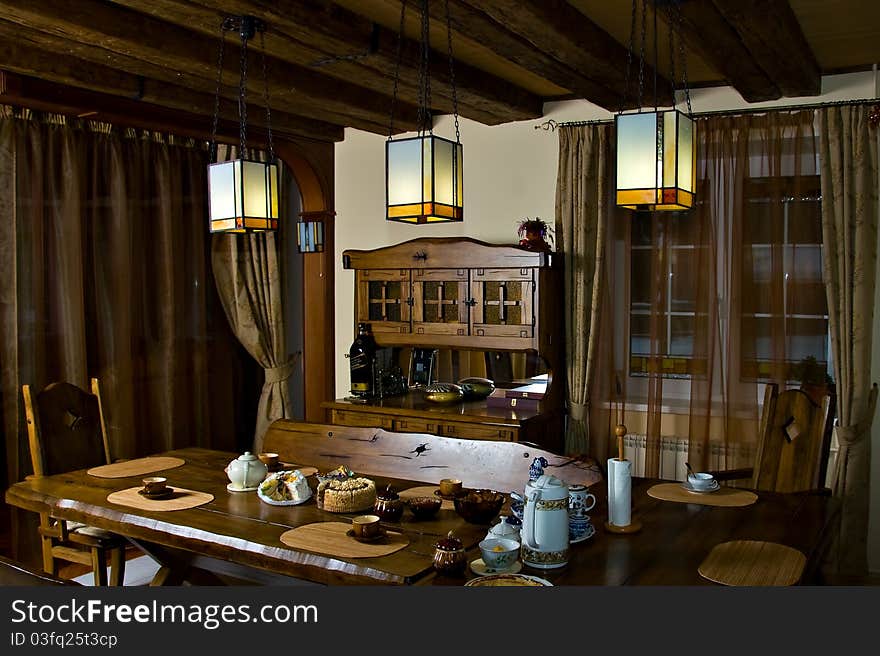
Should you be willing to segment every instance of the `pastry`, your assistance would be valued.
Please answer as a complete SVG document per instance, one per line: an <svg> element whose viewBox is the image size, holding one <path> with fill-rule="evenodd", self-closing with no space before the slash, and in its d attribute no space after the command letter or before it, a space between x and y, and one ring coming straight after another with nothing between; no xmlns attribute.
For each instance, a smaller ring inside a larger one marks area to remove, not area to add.
<svg viewBox="0 0 880 656"><path fill-rule="evenodd" d="M306 477L298 470L275 472L266 477L259 487L259 492L265 497L273 501L299 503L308 500L312 494Z"/></svg>
<svg viewBox="0 0 880 656"><path fill-rule="evenodd" d="M376 487L374 481L361 477L354 477L343 480L325 479L319 483L316 498L318 507L331 512L358 512L373 508L377 497Z"/></svg>

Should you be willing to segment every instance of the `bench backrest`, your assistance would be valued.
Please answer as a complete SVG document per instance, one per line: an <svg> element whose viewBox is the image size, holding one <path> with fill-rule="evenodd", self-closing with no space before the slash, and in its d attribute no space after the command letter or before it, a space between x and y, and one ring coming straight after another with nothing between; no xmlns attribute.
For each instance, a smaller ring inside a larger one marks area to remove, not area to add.
<svg viewBox="0 0 880 656"><path fill-rule="evenodd" d="M495 489L503 492L522 491L528 479L529 467L535 458L544 457L548 463L544 471L569 483L590 486L602 480L601 470L592 462L559 455L514 442L462 439L428 434L391 432L376 428L365 428L292 421L281 419L272 423L264 437L263 451L279 453L281 461L303 466L313 466L323 473L342 465L359 474L405 479L434 484L444 477L461 479L465 487Z"/></svg>

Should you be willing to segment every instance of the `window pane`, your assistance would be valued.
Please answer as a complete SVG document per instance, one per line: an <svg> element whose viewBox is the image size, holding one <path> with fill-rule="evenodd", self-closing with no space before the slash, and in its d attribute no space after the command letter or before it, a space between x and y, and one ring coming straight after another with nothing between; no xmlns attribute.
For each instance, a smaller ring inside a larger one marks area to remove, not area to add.
<svg viewBox="0 0 880 656"><path fill-rule="evenodd" d="M632 251L631 297L632 309L650 309L651 282L651 250L640 249Z"/></svg>
<svg viewBox="0 0 880 656"><path fill-rule="evenodd" d="M630 331L631 341L630 346L632 354L646 355L650 355L651 351L650 330L651 317L647 315L640 315L632 314L630 318Z"/></svg>
<svg viewBox="0 0 880 656"><path fill-rule="evenodd" d="M695 299L696 257L694 249L672 249L671 253L672 267L672 284L670 306L671 312L695 312Z"/></svg>
<svg viewBox="0 0 880 656"><path fill-rule="evenodd" d="M827 346L828 322L824 319L788 319L788 361L798 361L807 356L813 355L819 362L827 362Z"/></svg>
<svg viewBox="0 0 880 656"><path fill-rule="evenodd" d="M671 318L671 339L669 355L678 356L691 356L694 351L694 325L695 321L693 316L685 317L680 317L676 316Z"/></svg>

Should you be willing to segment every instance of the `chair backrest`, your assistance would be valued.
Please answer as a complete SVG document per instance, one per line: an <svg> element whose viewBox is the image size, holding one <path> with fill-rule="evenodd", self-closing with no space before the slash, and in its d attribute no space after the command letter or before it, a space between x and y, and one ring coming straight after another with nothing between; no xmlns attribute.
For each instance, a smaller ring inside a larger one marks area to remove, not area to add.
<svg viewBox="0 0 880 656"><path fill-rule="evenodd" d="M98 380L92 378L90 393L75 385L65 382L54 382L35 394L27 384L22 386L32 462L35 476L46 476L77 469L82 469L110 463L110 455L103 414Z"/></svg>
<svg viewBox="0 0 880 656"><path fill-rule="evenodd" d="M803 391L796 389L789 389L779 393L777 385L772 383L767 386L762 414L758 448L753 472L752 487L761 490L781 492L796 492L818 490L824 485L822 464L828 460L822 455L827 446L826 436L831 398L827 394L818 405Z"/></svg>

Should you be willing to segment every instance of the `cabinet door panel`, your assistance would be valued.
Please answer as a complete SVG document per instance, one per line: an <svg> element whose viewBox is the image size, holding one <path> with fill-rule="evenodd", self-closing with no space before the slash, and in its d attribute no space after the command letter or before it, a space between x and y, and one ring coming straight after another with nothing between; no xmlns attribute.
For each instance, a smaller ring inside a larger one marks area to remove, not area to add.
<svg viewBox="0 0 880 656"><path fill-rule="evenodd" d="M475 336L486 336L530 338L534 335L535 311L535 286L533 278L534 271L530 269L516 270L506 270L507 276L503 277L496 271L474 269L471 287L473 303L471 334Z"/></svg>
<svg viewBox="0 0 880 656"><path fill-rule="evenodd" d="M408 418L395 419L393 430L398 432L423 433L439 435L439 424L435 421L426 420L417 418L406 417Z"/></svg>
<svg viewBox="0 0 880 656"><path fill-rule="evenodd" d="M414 334L435 335L467 335L470 313L468 287L468 271L464 269L417 269L412 271L412 330Z"/></svg>
<svg viewBox="0 0 880 656"><path fill-rule="evenodd" d="M357 271L357 305L358 311L357 322L370 322L373 333L408 333L411 329L411 309L410 271L406 269L391 269L385 270L373 269Z"/></svg>

